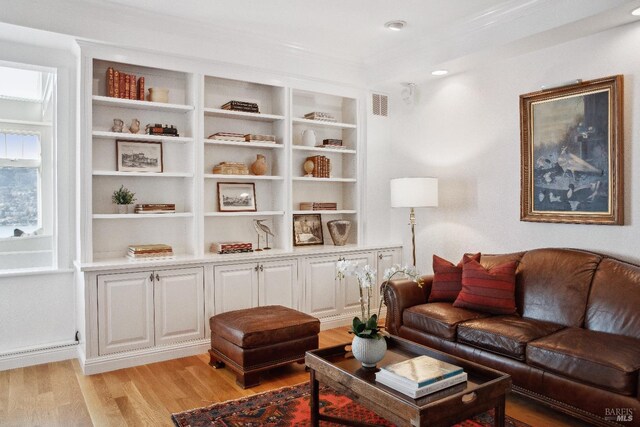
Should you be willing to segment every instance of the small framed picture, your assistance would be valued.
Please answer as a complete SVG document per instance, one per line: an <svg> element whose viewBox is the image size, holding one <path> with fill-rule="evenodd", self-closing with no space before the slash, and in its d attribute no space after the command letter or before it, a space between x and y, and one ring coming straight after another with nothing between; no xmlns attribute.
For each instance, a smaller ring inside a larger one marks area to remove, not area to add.
<svg viewBox="0 0 640 427"><path fill-rule="evenodd" d="M294 246L319 245L324 244L323 237L321 214L293 214L293 230Z"/></svg>
<svg viewBox="0 0 640 427"><path fill-rule="evenodd" d="M255 183L243 183L217 182L218 200L218 210L221 212L253 212L257 211L255 190Z"/></svg>
<svg viewBox="0 0 640 427"><path fill-rule="evenodd" d="M123 172L163 172L163 151L161 142L140 142L136 141L116 140L117 158L117 170Z"/></svg>

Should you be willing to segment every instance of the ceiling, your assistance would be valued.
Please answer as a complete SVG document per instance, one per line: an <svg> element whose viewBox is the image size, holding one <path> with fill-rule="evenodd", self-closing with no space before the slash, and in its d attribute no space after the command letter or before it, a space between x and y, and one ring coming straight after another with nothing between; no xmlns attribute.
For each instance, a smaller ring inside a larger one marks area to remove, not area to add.
<svg viewBox="0 0 640 427"><path fill-rule="evenodd" d="M24 2L0 0L0 21L96 40L113 42L114 23L133 24L148 31L147 39L140 37L139 42L148 44L155 34L159 44L155 49L179 49L178 39L184 46L189 38L197 41L198 47L189 46L194 52L217 48L223 43L233 45L237 55L223 59L242 61L239 51L244 48L270 52L318 58L334 64L340 63L361 69L368 85L389 81L421 81L435 68L452 68L453 73L469 66L464 58L478 58L480 53L510 55L559 43L634 21L629 12L640 5L640 0L390 0L180 0L38 0ZM394 32L384 28L385 22L396 19L407 21L404 31Z"/></svg>

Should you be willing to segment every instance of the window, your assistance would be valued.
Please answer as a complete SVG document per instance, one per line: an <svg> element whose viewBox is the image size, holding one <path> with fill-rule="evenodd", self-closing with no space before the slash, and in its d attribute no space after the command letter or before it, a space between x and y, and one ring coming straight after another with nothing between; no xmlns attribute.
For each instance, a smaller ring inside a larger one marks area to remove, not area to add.
<svg viewBox="0 0 640 427"><path fill-rule="evenodd" d="M55 117L55 73L28 66L6 66L0 63L0 271L51 267L55 265L55 237L54 231L55 185L54 160L55 149L54 127Z"/></svg>

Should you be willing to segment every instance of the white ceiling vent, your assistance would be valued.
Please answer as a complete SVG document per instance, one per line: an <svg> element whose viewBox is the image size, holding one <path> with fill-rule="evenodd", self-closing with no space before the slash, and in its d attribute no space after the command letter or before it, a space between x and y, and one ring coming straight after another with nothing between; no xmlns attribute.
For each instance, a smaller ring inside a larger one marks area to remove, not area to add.
<svg viewBox="0 0 640 427"><path fill-rule="evenodd" d="M378 94L373 93L372 96L372 107L373 115L377 116L388 117L388 98L386 95Z"/></svg>

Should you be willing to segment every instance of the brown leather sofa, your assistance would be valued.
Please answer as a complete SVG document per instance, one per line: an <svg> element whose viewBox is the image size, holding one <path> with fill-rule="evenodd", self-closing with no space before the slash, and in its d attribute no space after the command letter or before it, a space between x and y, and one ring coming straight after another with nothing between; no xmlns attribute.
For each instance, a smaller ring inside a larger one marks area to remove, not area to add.
<svg viewBox="0 0 640 427"><path fill-rule="evenodd" d="M384 297L387 307L386 328L390 333L508 373L513 377L514 391L596 425L640 425L640 267L605 255L573 249L537 249L528 251L501 255L482 255L480 263L487 268L513 260L518 262L516 273L516 304L519 315L493 315L455 307L449 302L427 303L433 277L425 275L423 288L408 280L391 281L386 288Z"/></svg>

